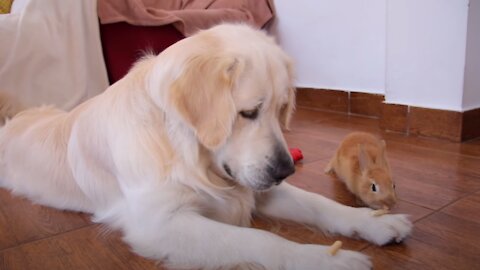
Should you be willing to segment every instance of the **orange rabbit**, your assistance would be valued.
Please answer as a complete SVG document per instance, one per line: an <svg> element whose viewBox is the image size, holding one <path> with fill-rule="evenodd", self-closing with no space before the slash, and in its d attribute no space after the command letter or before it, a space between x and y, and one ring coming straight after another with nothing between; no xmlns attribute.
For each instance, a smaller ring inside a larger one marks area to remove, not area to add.
<svg viewBox="0 0 480 270"><path fill-rule="evenodd" d="M384 140L380 140L371 134L364 132L354 132L345 137L335 154L326 167L324 172L329 173L334 172L346 185L348 189L360 199L363 203L372 208L377 209L383 208L388 209L392 207L396 202L395 186L391 177L390 167L386 158L386 145Z"/></svg>

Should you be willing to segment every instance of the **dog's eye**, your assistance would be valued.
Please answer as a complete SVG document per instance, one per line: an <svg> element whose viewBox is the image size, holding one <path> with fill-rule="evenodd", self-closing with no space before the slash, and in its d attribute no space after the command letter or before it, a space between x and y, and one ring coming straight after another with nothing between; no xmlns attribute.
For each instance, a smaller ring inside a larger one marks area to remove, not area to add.
<svg viewBox="0 0 480 270"><path fill-rule="evenodd" d="M249 110L240 111L240 115L244 118L245 118L253 120L257 118L258 116L260 107L256 107L255 109Z"/></svg>

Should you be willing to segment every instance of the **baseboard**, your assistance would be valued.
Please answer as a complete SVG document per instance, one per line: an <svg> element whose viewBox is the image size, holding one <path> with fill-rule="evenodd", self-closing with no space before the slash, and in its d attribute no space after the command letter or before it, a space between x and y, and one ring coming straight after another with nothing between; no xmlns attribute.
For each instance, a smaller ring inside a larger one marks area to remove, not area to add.
<svg viewBox="0 0 480 270"><path fill-rule="evenodd" d="M355 114L362 115L370 117L381 117L382 113L382 107L384 100L384 96L379 94L364 93L354 92L350 92L350 96L349 103L350 107L349 114Z"/></svg>
<svg viewBox="0 0 480 270"><path fill-rule="evenodd" d="M476 108L468 111L463 112L462 117L462 141L468 140L480 137L480 108Z"/></svg>
<svg viewBox="0 0 480 270"><path fill-rule="evenodd" d="M296 95L297 106L310 108L331 111L339 112L344 113L348 113L349 107L349 93L344 91L330 90L324 89L298 88L297 89L297 97Z"/></svg>
<svg viewBox="0 0 480 270"><path fill-rule="evenodd" d="M419 107L384 103L384 96L379 94L375 94L352 92L337 90L302 88L297 88L297 107L310 108L319 110L332 111L348 114L353 114L378 118L379 122L380 128L386 131L398 132L412 136L419 136L430 137L458 142L480 137L480 108L463 112L423 108Z"/></svg>
<svg viewBox="0 0 480 270"><path fill-rule="evenodd" d="M408 125L409 107L404 105L391 104L387 104L383 103L382 106L382 110L380 118L380 126L383 130L404 133L408 133Z"/></svg>
<svg viewBox="0 0 480 270"><path fill-rule="evenodd" d="M408 131L410 135L414 135L428 137L433 137L458 142L462 141L461 138L462 114L461 112L450 111L446 110L430 109L411 106L409 107L408 122Z"/></svg>
<svg viewBox="0 0 480 270"><path fill-rule="evenodd" d="M297 106L307 108L351 114L355 114L372 117L380 117L381 113L382 104L384 100L384 95L366 93L352 92L338 90L303 88L297 88Z"/></svg>

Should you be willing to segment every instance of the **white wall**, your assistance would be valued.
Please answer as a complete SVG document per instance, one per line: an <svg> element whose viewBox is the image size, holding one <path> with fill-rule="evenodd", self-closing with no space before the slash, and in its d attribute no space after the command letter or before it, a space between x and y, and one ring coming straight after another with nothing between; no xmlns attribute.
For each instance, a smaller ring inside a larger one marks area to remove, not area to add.
<svg viewBox="0 0 480 270"><path fill-rule="evenodd" d="M386 102L423 107L460 111L480 107L480 0L296 0L275 0L277 17L270 30L277 37L282 47L295 59L297 74L297 87L305 87L335 89L385 94ZM467 19L468 23L468 48L467 50Z"/></svg>
<svg viewBox="0 0 480 270"><path fill-rule="evenodd" d="M388 0L387 9L387 59L386 82L386 103L393 103L410 105L429 108L434 108L462 111L462 100L465 56L468 6L468 0Z"/></svg>
<svg viewBox="0 0 480 270"><path fill-rule="evenodd" d="M271 28L272 33L276 35L283 48L293 57L296 63L297 79L297 86L306 87L349 90L384 94L385 84L385 0L275 0L277 17Z"/></svg>
<svg viewBox="0 0 480 270"><path fill-rule="evenodd" d="M480 108L480 0L470 0L470 4L468 16L467 44L466 55L466 61L463 100L463 104L462 108L465 110Z"/></svg>

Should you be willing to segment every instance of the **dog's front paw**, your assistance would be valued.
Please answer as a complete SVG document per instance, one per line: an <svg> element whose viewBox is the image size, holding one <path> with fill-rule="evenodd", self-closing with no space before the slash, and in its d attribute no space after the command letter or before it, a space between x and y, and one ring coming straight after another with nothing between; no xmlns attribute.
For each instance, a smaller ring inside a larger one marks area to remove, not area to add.
<svg viewBox="0 0 480 270"><path fill-rule="evenodd" d="M342 269L365 270L372 269L372 264L368 256L361 253L347 250L339 250L337 254L331 256L330 261L331 261L330 265L331 265L329 269ZM323 269L322 267L317 269Z"/></svg>
<svg viewBox="0 0 480 270"><path fill-rule="evenodd" d="M372 268L372 264L368 256L358 252L346 250L340 250L334 255L330 255L328 251L330 247L317 245L302 245L299 251L298 255L294 261L294 264L289 264L285 269L291 269L314 270L320 269L337 270L368 270Z"/></svg>
<svg viewBox="0 0 480 270"><path fill-rule="evenodd" d="M357 232L361 238L376 244L379 245L384 245L394 241L398 243L400 242L410 234L413 226L412 222L409 220L407 215L401 214L388 214L377 216L372 215L372 210L368 209L362 209L361 225Z"/></svg>

